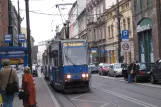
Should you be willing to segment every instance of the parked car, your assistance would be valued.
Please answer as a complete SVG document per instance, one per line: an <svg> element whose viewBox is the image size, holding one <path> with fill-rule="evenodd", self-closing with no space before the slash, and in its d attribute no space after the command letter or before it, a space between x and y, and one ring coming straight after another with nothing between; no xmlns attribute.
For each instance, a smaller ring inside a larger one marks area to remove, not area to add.
<svg viewBox="0 0 161 107"><path fill-rule="evenodd" d="M110 66L108 75L111 76L115 77L119 76L123 76L122 71L122 65L124 64L120 63L113 63L115 64L111 64Z"/></svg>
<svg viewBox="0 0 161 107"><path fill-rule="evenodd" d="M161 59L156 66L156 64L154 64L154 65L150 72L150 79L152 84L154 84L160 81L161 81Z"/></svg>
<svg viewBox="0 0 161 107"><path fill-rule="evenodd" d="M122 67L122 73L124 77L124 80L127 81L128 79L128 69L129 65L128 64L124 64Z"/></svg>
<svg viewBox="0 0 161 107"><path fill-rule="evenodd" d="M108 75L110 64L106 63L100 63L98 69L99 67L99 75Z"/></svg>
<svg viewBox="0 0 161 107"><path fill-rule="evenodd" d="M150 79L150 75L151 65L153 63L138 63L136 64L137 66L137 70L134 76L134 82L144 81L143 80L145 81L146 79L146 81Z"/></svg>
<svg viewBox="0 0 161 107"><path fill-rule="evenodd" d="M88 67L90 73L93 74L94 73L98 73L99 71L98 66L97 66L94 64L90 64Z"/></svg>
<svg viewBox="0 0 161 107"><path fill-rule="evenodd" d="M32 67L32 75L35 77L39 76L38 75L38 71L36 66L34 64Z"/></svg>
<svg viewBox="0 0 161 107"><path fill-rule="evenodd" d="M134 82L137 82L145 80L149 80L150 78L150 71L152 67L153 63L136 63L137 67L137 71L136 71L134 76L133 79L134 77ZM124 76L124 80L127 81L128 79L128 69L129 65L127 65L123 67L122 72Z"/></svg>

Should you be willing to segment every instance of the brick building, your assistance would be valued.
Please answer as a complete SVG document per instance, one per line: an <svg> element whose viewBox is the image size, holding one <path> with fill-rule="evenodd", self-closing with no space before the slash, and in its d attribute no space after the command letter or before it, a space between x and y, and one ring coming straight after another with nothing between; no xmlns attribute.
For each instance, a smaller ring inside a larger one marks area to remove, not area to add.
<svg viewBox="0 0 161 107"><path fill-rule="evenodd" d="M4 35L7 34L8 34L8 0L0 0L0 46L2 45L6 45L4 46L8 45L3 42L4 40ZM13 5L11 5L11 15L12 19L13 33L14 38L13 42L14 40L14 45L18 45L17 37L18 35L18 15L17 11Z"/></svg>
<svg viewBox="0 0 161 107"><path fill-rule="evenodd" d="M132 2L133 20L134 41L135 59L141 62L152 62L156 61L160 56L161 58L161 46L160 27L161 25L159 24L160 22L160 0L133 0Z"/></svg>

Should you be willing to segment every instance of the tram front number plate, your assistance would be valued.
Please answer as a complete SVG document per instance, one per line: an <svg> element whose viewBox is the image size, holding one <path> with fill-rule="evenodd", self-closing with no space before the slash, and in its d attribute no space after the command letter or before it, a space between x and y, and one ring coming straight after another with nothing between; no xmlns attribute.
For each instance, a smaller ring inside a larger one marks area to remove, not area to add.
<svg viewBox="0 0 161 107"><path fill-rule="evenodd" d="M73 74L73 76L80 76L80 74L78 72L77 74Z"/></svg>

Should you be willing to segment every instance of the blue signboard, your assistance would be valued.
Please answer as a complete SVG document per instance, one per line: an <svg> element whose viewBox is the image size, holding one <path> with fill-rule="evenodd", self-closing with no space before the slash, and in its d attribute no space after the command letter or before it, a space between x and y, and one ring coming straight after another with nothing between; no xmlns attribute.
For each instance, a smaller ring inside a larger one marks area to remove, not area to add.
<svg viewBox="0 0 161 107"><path fill-rule="evenodd" d="M19 33L18 38L19 43L22 43L26 41L25 34L20 34Z"/></svg>
<svg viewBox="0 0 161 107"><path fill-rule="evenodd" d="M12 36L10 34L6 34L5 36L4 34L4 42L8 43L12 43Z"/></svg>
<svg viewBox="0 0 161 107"><path fill-rule="evenodd" d="M128 41L129 39L129 30L122 30L122 41L125 41L123 40Z"/></svg>

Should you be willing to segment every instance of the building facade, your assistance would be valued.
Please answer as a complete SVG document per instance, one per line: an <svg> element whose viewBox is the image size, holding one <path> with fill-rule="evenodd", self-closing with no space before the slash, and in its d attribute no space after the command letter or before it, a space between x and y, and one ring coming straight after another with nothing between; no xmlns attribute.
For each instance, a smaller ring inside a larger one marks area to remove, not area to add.
<svg viewBox="0 0 161 107"><path fill-rule="evenodd" d="M78 24L78 37L83 39L87 39L87 22L86 13L86 9L84 9L77 18Z"/></svg>
<svg viewBox="0 0 161 107"><path fill-rule="evenodd" d="M90 48L89 55L89 56L92 62L105 62L105 52L106 54L105 49L106 40L105 31L106 33L105 24L105 18L104 14L105 10L105 0L88 0L87 3L87 7L86 5L87 11L87 40L89 44L89 50Z"/></svg>
<svg viewBox="0 0 161 107"><path fill-rule="evenodd" d="M73 5L69 12L69 19L68 17L69 23L69 38L78 38L78 23L76 19L78 14L78 8L77 4L78 6L77 2L77 0Z"/></svg>
<svg viewBox="0 0 161 107"><path fill-rule="evenodd" d="M161 28L160 21L161 20L160 15L160 0L134 0L132 1L133 19L134 37L134 43L135 55L135 59L141 62L154 62L159 58L161 58L161 36L160 38L161 30L160 32Z"/></svg>
<svg viewBox="0 0 161 107"><path fill-rule="evenodd" d="M25 34L26 42L24 43L22 43L23 48L24 47L27 47L27 32L27 28L21 27L21 33L24 34ZM33 46L35 41L33 37L34 36L30 36L31 47L32 46ZM31 31L30 30L30 32L31 32Z"/></svg>
<svg viewBox="0 0 161 107"><path fill-rule="evenodd" d="M84 11L86 7L86 0L76 0L76 1L73 5L69 12L69 19L68 17L69 23L69 38L79 38L79 35L80 31L79 33L80 27L79 29L80 25L80 24L78 20L76 19L80 16L82 16L82 11ZM84 21L86 22L85 19Z"/></svg>
<svg viewBox="0 0 161 107"><path fill-rule="evenodd" d="M8 17L9 19L8 14L8 0L1 0L0 7L0 15L1 13L0 18L0 44L4 46L8 46L6 45L8 44L4 43L4 35L7 34L8 34ZM18 44L18 13L15 7L16 6L13 6L12 2L11 4L11 11L10 15L11 13L11 17L10 21L11 20L13 35L13 43L16 47Z"/></svg>
<svg viewBox="0 0 161 107"><path fill-rule="evenodd" d="M106 46L105 50L107 51L106 58L106 62L111 63L115 63L119 61L118 54L118 32L117 15L117 6L115 3L112 7L107 10L105 14L106 16L106 27L105 25L106 31ZM131 4L131 0L123 0L119 2L120 8L120 23L121 31L124 30L129 30L129 39L131 47L131 52L121 52L121 56L122 56L124 60L122 61L125 63L131 63L132 60L134 60L134 53L133 36L133 32L132 13Z"/></svg>

